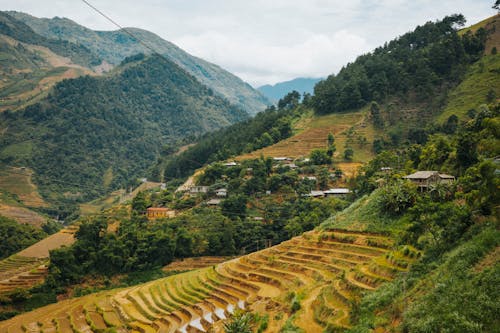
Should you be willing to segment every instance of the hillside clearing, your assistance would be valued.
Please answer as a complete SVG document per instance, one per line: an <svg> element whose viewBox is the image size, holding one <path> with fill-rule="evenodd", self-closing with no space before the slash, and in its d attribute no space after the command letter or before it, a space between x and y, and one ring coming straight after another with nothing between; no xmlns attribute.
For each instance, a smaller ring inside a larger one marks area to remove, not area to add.
<svg viewBox="0 0 500 333"><path fill-rule="evenodd" d="M262 156L278 157L285 156L293 158L307 157L313 149L323 148L327 148L327 138L329 133L333 134L335 138L335 145L337 150L334 156L334 164L338 162L339 168L346 167L351 174L362 164L374 157L372 146L373 141L377 133L368 117L368 106L358 111L345 113L336 113L323 116L317 116L305 117L295 125L296 134L271 146L238 156L235 159L240 161L245 159L256 158ZM354 149L353 163L344 161L343 157L346 145Z"/></svg>
<svg viewBox="0 0 500 333"><path fill-rule="evenodd" d="M9 167L4 171L0 169L0 189L15 195L18 197L23 204L29 207L47 207L47 204L40 195L36 186L32 181L33 171L27 168L21 168Z"/></svg>

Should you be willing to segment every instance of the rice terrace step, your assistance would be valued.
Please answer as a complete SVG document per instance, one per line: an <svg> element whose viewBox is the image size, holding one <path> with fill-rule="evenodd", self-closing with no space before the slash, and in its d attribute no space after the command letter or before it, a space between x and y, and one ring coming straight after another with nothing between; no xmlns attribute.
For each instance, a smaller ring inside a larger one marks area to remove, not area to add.
<svg viewBox="0 0 500 333"><path fill-rule="evenodd" d="M294 324L309 332L312 326L324 328L328 325L340 328L349 328L350 302L358 297L361 292L370 292L406 269L416 255L405 255L392 246L391 238L380 235L357 233L341 233L337 231L313 231L276 246L244 256L216 264L212 259L203 259L198 261L208 263L209 267L200 268L128 288L108 291L60 302L10 319L0 324L0 333L21 332L100 332L111 329L121 332L195 332L222 331L221 322L229 317L239 309L254 311L264 308L270 315L271 322L279 311L286 317L291 317L289 296L291 292L302 295L301 308L293 317ZM391 256L405 263L406 268L391 263Z"/></svg>

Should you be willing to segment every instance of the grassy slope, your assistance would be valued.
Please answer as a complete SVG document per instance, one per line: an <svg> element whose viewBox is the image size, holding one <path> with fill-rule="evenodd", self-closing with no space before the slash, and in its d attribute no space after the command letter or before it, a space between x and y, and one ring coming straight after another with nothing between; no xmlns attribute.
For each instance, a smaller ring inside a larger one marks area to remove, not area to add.
<svg viewBox="0 0 500 333"><path fill-rule="evenodd" d="M480 28L484 28L492 32L488 37L485 48L485 55L477 62L469 68L463 81L456 88L452 90L448 96L448 102L442 114L438 115L438 121L443 122L450 116L454 114L460 118L464 118L468 110L477 108L481 104L491 102L486 99L491 88L495 93L497 99L500 98L500 54L492 55L491 51L494 46L500 52L500 14L498 14L460 31L462 34L468 31L475 31Z"/></svg>
<svg viewBox="0 0 500 333"><path fill-rule="evenodd" d="M374 154L372 148L373 139L381 134L373 126L368 116L368 106L356 111L317 116L310 110L304 114L303 118L294 125L295 135L285 140L279 142L271 146L260 149L253 152L236 157L236 161L251 158L259 158L261 155L273 157L286 156L294 158L305 157L314 149L327 147L327 137L329 133L333 133L335 140L336 152L334 156L334 163L343 170L345 174L352 175L359 166L373 158ZM346 144L354 149L354 157L352 162L346 162L343 157ZM359 143L360 136L366 138L366 142L362 144Z"/></svg>
<svg viewBox="0 0 500 333"><path fill-rule="evenodd" d="M371 194L364 196L356 201L343 211L338 213L327 220L320 227L327 230L330 229L340 229L352 231L374 232L395 235L405 227L398 218L393 216L380 214L380 209L378 204L380 195L378 189Z"/></svg>
<svg viewBox="0 0 500 333"><path fill-rule="evenodd" d="M447 105L443 112L438 117L439 122L444 122L449 117L454 114L463 119L469 110L473 109L477 109L478 105L488 103L487 98L488 93L491 89L495 92L497 100L500 96L500 54L494 55L487 55L470 67L465 79L449 94L449 100Z"/></svg>

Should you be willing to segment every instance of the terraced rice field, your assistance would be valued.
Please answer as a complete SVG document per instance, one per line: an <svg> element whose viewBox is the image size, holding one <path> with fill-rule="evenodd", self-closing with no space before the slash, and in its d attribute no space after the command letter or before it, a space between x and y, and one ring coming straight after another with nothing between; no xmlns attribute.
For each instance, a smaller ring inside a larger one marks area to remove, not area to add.
<svg viewBox="0 0 500 333"><path fill-rule="evenodd" d="M25 249L17 254L0 261L0 293L6 293L19 288L23 289L27 289L43 282L47 274L47 267L49 260L49 251L74 242L74 235L78 227L76 226L70 226L40 241Z"/></svg>
<svg viewBox="0 0 500 333"><path fill-rule="evenodd" d="M162 270L167 272L172 271L185 271L198 269L216 265L222 262L230 259L230 257L212 256L205 256L201 257L197 257L187 258L181 260L177 260L165 266Z"/></svg>
<svg viewBox="0 0 500 333"><path fill-rule="evenodd" d="M29 288L42 282L47 274L47 266L48 260L42 258L26 257L15 255L0 261L0 293L3 293L11 291L17 288Z"/></svg>
<svg viewBox="0 0 500 333"><path fill-rule="evenodd" d="M358 112L334 114L319 117L315 117L303 124L299 124L298 133L291 137L275 144L237 157L236 160L241 160L253 158L259 158L261 155L273 157L287 156L293 158L307 157L313 149L323 148L327 148L327 138L329 133L333 134L335 138L335 145L337 149L333 159L338 162L343 160L344 148L346 143L354 149L354 162L366 162L373 158L373 153L371 149L375 134L375 131L364 110ZM366 142L360 143L360 138L365 138Z"/></svg>
<svg viewBox="0 0 500 333"><path fill-rule="evenodd" d="M292 317L293 323L307 332L319 332L328 325L340 328L350 327L350 304L363 293L372 291L399 272L406 270L416 253L406 250L407 256L393 250L391 239L382 236L339 231L329 232L314 231L276 246L222 263L218 265L172 276L125 289L114 290L60 302L13 318L0 324L0 333L43 332L100 332L111 329L121 332L193 332L222 331L221 323L238 309L269 313L269 327L267 332L277 332L285 320L291 316L290 299L294 295L301 295L300 301L301 307Z"/></svg>

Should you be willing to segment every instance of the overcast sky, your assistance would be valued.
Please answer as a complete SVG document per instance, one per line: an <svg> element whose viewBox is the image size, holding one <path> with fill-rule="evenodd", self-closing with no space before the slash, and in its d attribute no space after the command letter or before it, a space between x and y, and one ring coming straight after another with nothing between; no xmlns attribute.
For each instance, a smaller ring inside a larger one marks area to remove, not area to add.
<svg viewBox="0 0 500 333"><path fill-rule="evenodd" d="M336 72L348 62L354 60L356 56L369 51L389 40L411 30L417 25L455 13L463 13L470 24L496 14L492 8L493 0L345 0L138 0L87 0L123 26L147 29L176 44L192 54L217 64L237 75L254 86L288 80L297 77L323 77ZM67 17L83 25L96 30L115 30L115 27L79 0L0 0L0 10L18 10L40 17Z"/></svg>

